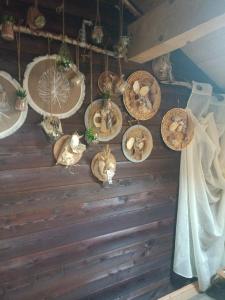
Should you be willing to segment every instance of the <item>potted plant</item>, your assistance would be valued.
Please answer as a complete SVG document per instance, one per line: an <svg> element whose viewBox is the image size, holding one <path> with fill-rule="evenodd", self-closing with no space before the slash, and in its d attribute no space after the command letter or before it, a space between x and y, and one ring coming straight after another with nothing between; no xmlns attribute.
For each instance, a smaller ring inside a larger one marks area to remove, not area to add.
<svg viewBox="0 0 225 300"><path fill-rule="evenodd" d="M57 66L60 71L67 71L71 66L71 61L70 59L66 57L60 56L57 62Z"/></svg>
<svg viewBox="0 0 225 300"><path fill-rule="evenodd" d="M111 99L112 95L111 91L107 90L106 90L101 94L101 98L106 101Z"/></svg>
<svg viewBox="0 0 225 300"><path fill-rule="evenodd" d="M18 89L16 93L17 98L16 99L15 109L20 111L24 111L26 108L27 103L26 96L26 91L23 89Z"/></svg>
<svg viewBox="0 0 225 300"><path fill-rule="evenodd" d="M89 145L94 143L98 143L97 136L98 135L94 133L93 128L88 128L87 130L86 128L85 135L85 139L87 143L88 145L89 143Z"/></svg>
<svg viewBox="0 0 225 300"><path fill-rule="evenodd" d="M3 15L1 19L2 28L1 33L2 38L6 40L10 41L14 40L14 31L13 27L15 22L15 18L13 16L9 15Z"/></svg>

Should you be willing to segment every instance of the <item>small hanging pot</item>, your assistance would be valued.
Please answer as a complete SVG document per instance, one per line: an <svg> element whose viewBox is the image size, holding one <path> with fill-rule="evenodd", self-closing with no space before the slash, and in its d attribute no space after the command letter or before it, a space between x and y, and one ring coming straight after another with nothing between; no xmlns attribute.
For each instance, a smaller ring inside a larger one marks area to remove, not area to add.
<svg viewBox="0 0 225 300"><path fill-rule="evenodd" d="M14 25L15 21L13 16L5 15L2 19L2 27L1 34L2 38L8 41L13 41L14 39Z"/></svg>
<svg viewBox="0 0 225 300"><path fill-rule="evenodd" d="M103 31L103 27L99 25L95 25L93 30L92 33L92 40L97 44L102 44L104 35Z"/></svg>
<svg viewBox="0 0 225 300"><path fill-rule="evenodd" d="M46 20L43 14L39 11L37 1L35 1L35 5L30 7L28 10L27 17L27 23L28 25L32 30L36 30L41 29L45 26L46 22Z"/></svg>
<svg viewBox="0 0 225 300"><path fill-rule="evenodd" d="M116 92L119 94L123 95L125 91L128 87L129 86L128 82L124 79L124 75L122 75L116 85Z"/></svg>
<svg viewBox="0 0 225 300"><path fill-rule="evenodd" d="M61 122L59 118L55 116L45 116L40 124L43 130L48 137L51 143L52 142L58 140L63 134L62 126Z"/></svg>
<svg viewBox="0 0 225 300"><path fill-rule="evenodd" d="M26 91L22 89L18 90L17 89L16 96L17 96L15 105L15 109L19 111L25 111L27 107Z"/></svg>

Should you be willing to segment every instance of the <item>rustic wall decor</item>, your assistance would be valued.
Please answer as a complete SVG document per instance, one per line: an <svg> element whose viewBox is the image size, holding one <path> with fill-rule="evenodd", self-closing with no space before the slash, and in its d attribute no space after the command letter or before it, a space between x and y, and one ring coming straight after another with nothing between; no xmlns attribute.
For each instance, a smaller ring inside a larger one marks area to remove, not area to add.
<svg viewBox="0 0 225 300"><path fill-rule="evenodd" d="M167 146L171 149L176 151L180 151L188 146L192 140L194 135L194 125L192 121L191 117L187 110L179 108L175 108L168 111L163 118L161 126L161 132L163 140Z"/></svg>
<svg viewBox="0 0 225 300"><path fill-rule="evenodd" d="M76 75L77 70L75 65L72 65L67 71L63 72L57 68L57 63L58 55L51 55L49 56L43 56L36 58L27 66L24 78L24 88L26 89L28 101L31 107L36 111L44 116L53 115L61 119L67 118L77 112L77 111L81 106L83 102L85 94L85 85L83 80L80 85L76 85L73 80Z"/></svg>
<svg viewBox="0 0 225 300"><path fill-rule="evenodd" d="M88 107L85 113L85 124L86 128L93 128L94 133L97 134L98 141L109 141L116 137L120 133L122 126L122 115L120 109L117 104L110 99L105 100L99 99L92 102Z"/></svg>
<svg viewBox="0 0 225 300"><path fill-rule="evenodd" d="M22 126L26 118L28 109L27 106L21 111L15 109L16 98L16 94L17 90L21 89L20 84L7 73L3 71L0 71L0 138L4 138L12 134Z"/></svg>
<svg viewBox="0 0 225 300"><path fill-rule="evenodd" d="M133 162L137 163L146 160L151 153L153 148L153 141L151 133L147 128L141 125L138 124L131 127L127 130L123 136L122 142L122 146L123 152L127 159Z"/></svg>
<svg viewBox="0 0 225 300"><path fill-rule="evenodd" d="M107 182L112 185L112 178L114 177L116 169L116 161L115 157L111 152L109 145L106 145L102 152L97 153L94 157L91 163L91 168L93 175L103 182Z"/></svg>
<svg viewBox="0 0 225 300"><path fill-rule="evenodd" d="M153 117L157 112L160 106L161 100L161 93L160 88L155 78L149 73L145 71L136 71L128 77L127 82L128 82L128 86L125 91L123 95L123 99L125 106L127 110L131 116L138 120L147 120Z"/></svg>

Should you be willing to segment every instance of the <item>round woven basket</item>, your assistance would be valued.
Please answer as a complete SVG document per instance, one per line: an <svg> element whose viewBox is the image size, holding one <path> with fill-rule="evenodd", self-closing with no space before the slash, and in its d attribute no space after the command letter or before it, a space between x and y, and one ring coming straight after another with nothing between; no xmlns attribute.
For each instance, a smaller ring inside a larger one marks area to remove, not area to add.
<svg viewBox="0 0 225 300"><path fill-rule="evenodd" d="M128 82L128 86L125 91L124 95L123 93L123 98L124 104L129 114L134 118L138 120L147 120L152 118L157 112L160 106L161 100L161 93L160 88L157 81L156 80L149 72L143 71L136 71L128 77L127 82ZM135 94L133 90L133 86L135 81L138 81L141 85L150 87L150 91L149 92L148 97L150 100L152 105L152 109L147 109L147 107L144 111L137 105L137 101L135 101Z"/></svg>
<svg viewBox="0 0 225 300"><path fill-rule="evenodd" d="M85 125L87 129L89 128L93 128L94 134L98 134L97 135L98 140L104 142L109 141L116 137L120 132L122 128L122 114L119 107L113 101L112 104L112 110L116 120L116 122L112 128L110 134L104 134L99 131L99 128L95 127L95 126L93 122L93 118L96 112L100 110L105 100L99 99L91 103L88 107L85 113Z"/></svg>
<svg viewBox="0 0 225 300"><path fill-rule="evenodd" d="M193 138L194 134L194 125L192 121L191 117L187 110L180 108L176 108L169 110L164 116L161 125L161 133L164 143L171 149L175 151L180 151L188 146L191 142ZM170 128L171 125L177 117L183 120L187 124L185 132L179 132L171 131Z"/></svg>
<svg viewBox="0 0 225 300"><path fill-rule="evenodd" d="M124 133L122 141L122 149L125 156L129 161L136 163L146 160L151 153L153 148L153 141L151 133L147 128L141 125L135 125L131 127ZM130 137L144 137L145 139L142 159L137 160L132 154L132 151L127 149L126 144Z"/></svg>

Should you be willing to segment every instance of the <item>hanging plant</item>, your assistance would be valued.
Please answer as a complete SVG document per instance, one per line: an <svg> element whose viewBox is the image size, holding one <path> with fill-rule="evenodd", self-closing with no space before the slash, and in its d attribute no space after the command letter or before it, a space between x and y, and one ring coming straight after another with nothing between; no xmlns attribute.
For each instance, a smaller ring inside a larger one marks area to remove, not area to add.
<svg viewBox="0 0 225 300"><path fill-rule="evenodd" d="M93 128L88 128L87 130L86 128L85 135L85 141L86 139L87 144L98 143L97 134L95 133L94 132Z"/></svg>
<svg viewBox="0 0 225 300"><path fill-rule="evenodd" d="M2 38L9 41L13 41L14 39L14 28L15 20L14 16L10 15L3 15L1 19L2 28L1 33Z"/></svg>
<svg viewBox="0 0 225 300"><path fill-rule="evenodd" d="M41 29L45 26L46 22L46 19L43 14L39 11L38 6L38 0L35 0L34 6L29 7L27 15L27 23L32 30L36 30Z"/></svg>
<svg viewBox="0 0 225 300"><path fill-rule="evenodd" d="M97 6L96 19L94 28L92 32L92 39L94 43L98 44L102 44L104 35L103 31L103 27L101 25L100 13L99 4L99 0L97 0Z"/></svg>
<svg viewBox="0 0 225 300"><path fill-rule="evenodd" d="M69 58L65 56L63 56L59 54L59 56L57 62L57 66L60 71L68 71L66 70L70 69L72 62L73 61Z"/></svg>
<svg viewBox="0 0 225 300"><path fill-rule="evenodd" d="M27 101L26 97L27 95L25 90L23 89L18 89L16 92L16 98L17 96L16 100L15 109L19 111L25 111L27 106Z"/></svg>

